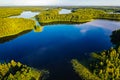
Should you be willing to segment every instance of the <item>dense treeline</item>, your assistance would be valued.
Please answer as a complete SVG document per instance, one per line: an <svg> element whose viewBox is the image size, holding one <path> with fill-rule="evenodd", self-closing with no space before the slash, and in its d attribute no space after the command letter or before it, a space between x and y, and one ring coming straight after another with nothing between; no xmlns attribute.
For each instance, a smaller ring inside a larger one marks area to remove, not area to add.
<svg viewBox="0 0 120 80"><path fill-rule="evenodd" d="M93 73L91 72L85 67L75 59L74 59L71 61L73 65L73 68L78 75L83 79L88 80L102 80L100 78L95 75L91 74Z"/></svg>
<svg viewBox="0 0 120 80"><path fill-rule="evenodd" d="M0 44L3 43L8 42L17 38L18 37L28 33L32 31L33 30L26 30L24 31L14 35L7 36L0 38Z"/></svg>
<svg viewBox="0 0 120 80"><path fill-rule="evenodd" d="M101 18L102 19L115 20L120 20L120 14L102 14L100 18L99 19Z"/></svg>
<svg viewBox="0 0 120 80"><path fill-rule="evenodd" d="M111 37L110 35L111 39L111 42L116 45L119 46L120 44L120 30L115 30L114 32L113 30Z"/></svg>
<svg viewBox="0 0 120 80"><path fill-rule="evenodd" d="M98 75L98 77L99 77L103 80L119 80L120 78L120 47L116 48L118 49L111 48L110 50L101 52L102 53L93 53L92 56L95 60L92 61L91 68L94 74Z"/></svg>
<svg viewBox="0 0 120 80"><path fill-rule="evenodd" d="M92 9L93 8L85 9L87 8L83 9L78 9L72 12L80 15L82 15L84 18L84 16L88 16L92 18L93 19L102 17L100 16L107 13L106 12L102 10Z"/></svg>
<svg viewBox="0 0 120 80"><path fill-rule="evenodd" d="M99 8L95 8L97 9L104 10L105 12L112 13L110 12L115 13L119 13L120 12L120 8L118 7L103 7Z"/></svg>
<svg viewBox="0 0 120 80"><path fill-rule="evenodd" d="M3 18L11 16L18 15L23 12L22 11L22 10L18 8L0 8L0 18Z"/></svg>
<svg viewBox="0 0 120 80"><path fill-rule="evenodd" d="M42 23L57 22L73 22L77 23L75 22L81 23L90 21L95 18L99 18L101 14L105 14L105 12L101 10L89 9L79 9L69 14L59 14L59 10L55 10L57 9L53 10L49 10L42 12L38 15L36 16L39 22Z"/></svg>
<svg viewBox="0 0 120 80"><path fill-rule="evenodd" d="M93 18L90 17L88 16L81 17L83 16L79 16L76 14L61 14L59 15L53 15L55 16L51 15L47 16L42 15L41 17L41 15L39 16L40 18L37 17L39 22L42 23L56 22L65 22L63 21L68 22L79 22L77 23L81 22L81 23L89 21Z"/></svg>
<svg viewBox="0 0 120 80"><path fill-rule="evenodd" d="M79 76L86 80L90 80L88 79L93 80L119 80L120 78L120 47L116 49L112 48L109 50L104 51L99 53L92 53L92 56L93 60L92 58L91 63L89 67L89 70L87 69L76 60L73 60L72 62L74 70L79 74Z"/></svg>
<svg viewBox="0 0 120 80"><path fill-rule="evenodd" d="M40 15L54 15L52 16L57 15L58 15L60 10L62 9L60 8L56 8L54 9L50 9L42 11Z"/></svg>
<svg viewBox="0 0 120 80"><path fill-rule="evenodd" d="M17 7L20 9L24 11L34 11L32 12L37 11L43 11L47 8L35 7Z"/></svg>
<svg viewBox="0 0 120 80"><path fill-rule="evenodd" d="M26 30L30 30L34 29L35 23L33 20L21 18L0 18L0 38L7 36L13 35L17 34Z"/></svg>
<svg viewBox="0 0 120 80"><path fill-rule="evenodd" d="M42 76L44 76L42 71L37 70L27 66L28 65L24 65L19 62L15 62L14 60L10 60L12 61L9 63L0 64L0 80L42 80Z"/></svg>
<svg viewBox="0 0 120 80"><path fill-rule="evenodd" d="M4 18L12 16L19 15L24 11L43 11L45 9L38 7L33 7L35 8L31 7L9 7L11 8L5 7L0 7L0 18Z"/></svg>
<svg viewBox="0 0 120 80"><path fill-rule="evenodd" d="M107 12L103 10L98 9L97 11L97 9L85 8L83 9L77 9L73 11L71 12L73 13L65 14L59 14L60 9L51 9L53 10L50 9L42 12L38 15L36 17L39 22L40 23L45 24L45 23L60 22L65 22L78 23L82 23L90 21L93 19L103 19L116 20L120 20L120 14L115 14Z"/></svg>
<svg viewBox="0 0 120 80"><path fill-rule="evenodd" d="M40 23L41 26L49 25L60 24L66 24L67 22L68 26L70 24L79 24L79 22L73 22L67 21L57 21L53 22L45 23ZM87 23L85 22L80 22L81 23Z"/></svg>

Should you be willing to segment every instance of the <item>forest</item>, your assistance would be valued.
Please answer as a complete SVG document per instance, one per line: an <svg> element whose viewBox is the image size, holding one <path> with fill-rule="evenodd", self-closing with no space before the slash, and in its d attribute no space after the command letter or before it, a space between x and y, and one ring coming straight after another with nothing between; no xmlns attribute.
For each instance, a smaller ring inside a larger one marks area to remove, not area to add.
<svg viewBox="0 0 120 80"><path fill-rule="evenodd" d="M11 16L18 15L22 13L22 10L18 8L0 8L0 18L10 17Z"/></svg>
<svg viewBox="0 0 120 80"><path fill-rule="evenodd" d="M93 53L91 54L92 60L90 62L89 67L86 67L82 65L79 61L74 59L72 60L73 68L78 75L82 78L86 80L119 80L120 78L120 57L119 59L120 55L120 47L116 48L111 48L110 50L106 50L99 53Z"/></svg>
<svg viewBox="0 0 120 80"><path fill-rule="evenodd" d="M30 67L26 65L21 64L20 62L16 62L13 60L10 61L12 62L0 64L0 80L22 80L20 79L25 80L42 80L43 73L44 74L48 74L48 71L42 70L40 71Z"/></svg>
<svg viewBox="0 0 120 80"><path fill-rule="evenodd" d="M41 23L45 23L56 22L65 22L78 23L76 22L81 23L90 21L94 18L96 18L100 16L100 14L105 14L105 12L101 10L89 9L79 9L69 14L59 14L60 9L56 10L57 9L53 10L54 9L50 10L52 9L41 12L39 15L36 16L37 20Z"/></svg>
<svg viewBox="0 0 120 80"><path fill-rule="evenodd" d="M3 37L17 34L21 32L26 30L30 30L34 29L35 23L33 20L21 18L0 18L0 30L1 34L0 32L0 38Z"/></svg>
<svg viewBox="0 0 120 80"><path fill-rule="evenodd" d="M111 39L111 42L115 45L119 46L120 44L120 29L113 31L111 37L110 35Z"/></svg>
<svg viewBox="0 0 120 80"><path fill-rule="evenodd" d="M88 22L94 19L101 19L116 20L120 20L120 14L110 14L109 11L102 10L98 9L86 8L82 9L80 9L72 10L72 12L68 14L59 14L59 11L62 9L50 9L42 12L38 15L36 17L39 22L39 23L44 24L58 22L58 23L62 22L60 23L66 23L64 22L69 23L81 23Z"/></svg>
<svg viewBox="0 0 120 80"><path fill-rule="evenodd" d="M0 7L0 18L4 18L12 16L19 15L24 11L43 11L44 9L45 8L36 7L32 8L34 7Z"/></svg>

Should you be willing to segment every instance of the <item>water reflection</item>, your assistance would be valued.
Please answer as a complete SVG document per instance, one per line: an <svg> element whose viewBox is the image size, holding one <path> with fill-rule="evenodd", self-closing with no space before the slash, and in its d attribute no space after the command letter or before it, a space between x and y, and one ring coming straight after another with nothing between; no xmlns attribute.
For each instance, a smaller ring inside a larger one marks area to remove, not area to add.
<svg viewBox="0 0 120 80"><path fill-rule="evenodd" d="M117 30L115 29L120 29L120 21L116 21L106 20L93 20L95 21L88 22L82 25L87 25L99 27L108 29L112 31Z"/></svg>
<svg viewBox="0 0 120 80"><path fill-rule="evenodd" d="M20 33L13 35L0 38L0 43L3 43L8 42L17 38L18 37L28 33L32 31L33 30L27 30L25 31L24 31Z"/></svg>
<svg viewBox="0 0 120 80"><path fill-rule="evenodd" d="M68 25L75 24L73 25L78 24L82 24L87 22L76 22L64 21L55 21L55 22L43 23L42 23L39 25L46 26L44 25L49 25L62 24L66 24Z"/></svg>
<svg viewBox="0 0 120 80"><path fill-rule="evenodd" d="M19 37L32 31L32 29L30 30L26 30L14 35L3 37L0 38L0 43L3 43L8 42L15 39ZM42 32L43 30L43 26L35 26L33 30L35 31L33 32Z"/></svg>

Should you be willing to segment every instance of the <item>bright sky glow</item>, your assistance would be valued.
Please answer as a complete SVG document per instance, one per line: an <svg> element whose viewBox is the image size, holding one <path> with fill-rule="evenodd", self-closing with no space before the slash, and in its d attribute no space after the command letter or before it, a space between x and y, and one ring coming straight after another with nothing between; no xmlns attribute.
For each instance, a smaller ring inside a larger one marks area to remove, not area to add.
<svg viewBox="0 0 120 80"><path fill-rule="evenodd" d="M87 6L85 5L99 6L120 6L120 0L0 0L0 6L18 6L16 5L21 6L19 5L23 6L27 5L25 6L38 6L49 5L47 6L52 5L56 5L60 6L64 5L65 6L69 5L78 6L85 6L83 5Z"/></svg>

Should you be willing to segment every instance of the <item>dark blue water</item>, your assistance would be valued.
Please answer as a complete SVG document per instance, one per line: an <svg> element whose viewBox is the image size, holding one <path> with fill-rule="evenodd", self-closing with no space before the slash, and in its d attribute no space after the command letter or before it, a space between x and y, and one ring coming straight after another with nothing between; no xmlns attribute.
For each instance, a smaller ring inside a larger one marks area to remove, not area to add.
<svg viewBox="0 0 120 80"><path fill-rule="evenodd" d="M109 37L112 31L116 29L116 28L120 28L118 22L109 21L103 20L97 20L89 23L82 24L78 25L73 25L75 24L69 25L65 24L53 25L44 26L43 30L44 31L35 33L37 32L32 31L28 33L18 37L8 42L2 43L0 45L0 60L6 60L8 61L12 59L16 60L35 68L40 69L46 69L50 71L50 77L47 79L50 80L79 80L77 75L74 72L72 68L72 64L70 63L71 59L76 58L80 60L86 59L85 58L85 56L88 56L91 52L98 51L96 52L101 51L105 49L109 49L112 45ZM101 24L103 25L98 25Z"/></svg>

